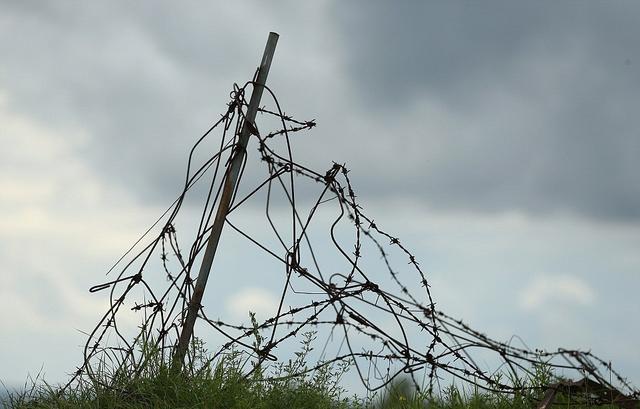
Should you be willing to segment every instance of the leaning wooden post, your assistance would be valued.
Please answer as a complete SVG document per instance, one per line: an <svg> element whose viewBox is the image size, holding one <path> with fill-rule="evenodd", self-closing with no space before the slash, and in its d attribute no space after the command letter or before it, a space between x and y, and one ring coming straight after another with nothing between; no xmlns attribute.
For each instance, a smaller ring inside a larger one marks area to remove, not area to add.
<svg viewBox="0 0 640 409"><path fill-rule="evenodd" d="M188 306L187 314L173 358L172 367L173 371L179 371L182 367L189 343L192 336L195 323L212 264L229 209L232 197L235 190L250 135L255 122L255 119L279 36L272 31L269 35L252 93L245 119L238 142L235 148L231 162L227 170L222 193L196 283L194 291Z"/></svg>

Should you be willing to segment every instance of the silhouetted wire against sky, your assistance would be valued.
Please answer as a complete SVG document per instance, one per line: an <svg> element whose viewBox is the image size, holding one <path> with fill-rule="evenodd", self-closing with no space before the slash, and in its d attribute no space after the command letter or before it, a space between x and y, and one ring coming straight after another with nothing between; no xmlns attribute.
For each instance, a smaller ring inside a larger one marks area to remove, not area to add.
<svg viewBox="0 0 640 409"><path fill-rule="evenodd" d="M314 333L309 346L321 353L289 375L305 376L309 371L344 362L354 364L350 374L364 391L377 392L402 374L408 374L416 389L442 393L442 382L458 382L496 392L517 392L536 374L536 366L546 365L575 382L588 377L594 384L639 399L640 392L603 359L589 352L560 348L548 352L496 341L436 308L430 284L415 255L397 238L364 213L350 180L348 168L335 162L324 171L314 171L294 160L291 142L299 132L315 128L315 121L299 121L284 113L271 88L265 87L274 108L260 109L277 127L273 130L262 126L270 121L258 121L252 131L258 142L260 157L248 157L244 170L250 169L247 161L262 161L262 179L251 171L242 182L249 187L238 191L230 208L228 226L244 241L235 245L246 257L236 261L236 270L256 268L247 260L263 255L279 273L280 297L275 310L260 309L260 317L248 325L210 316L219 312L199 306L200 331L195 335L207 338L211 332L223 340L209 343L214 361L235 351L245 354L253 363L244 369L247 377L260 367L273 376L276 362L296 361L293 353L305 334ZM190 153L184 190L158 230L123 261L109 281L92 287L91 292L109 291L109 307L86 341L83 361L69 385L87 376L93 382L103 382L98 368L106 361L130 377L144 372L148 363L140 343L151 342L151 349L159 348L166 365L170 365L192 297L198 291L194 281L223 191L247 116L246 86L234 88L225 114L196 143ZM180 211L190 199L197 182L210 181L207 197L196 194L201 210L200 222L192 244L180 244L177 231L185 231L179 222ZM202 163L192 161L207 139L220 140L219 150ZM261 222L245 215L245 206L254 216L257 209L265 209ZM136 314L141 325L127 329L127 322L135 321ZM312 184L302 197L298 186ZM184 369L198 370L193 362ZM324 239L330 244L312 245ZM167 279L157 279L158 272ZM602 399L609 403L609 393Z"/></svg>
<svg viewBox="0 0 640 409"><path fill-rule="evenodd" d="M244 3L229 5L159 2L86 4L61 1L40 3L4 2L0 7L0 124L0 192L0 326L0 379L11 385L22 385L28 373L35 375L41 368L50 382L65 382L77 364L87 333L109 307L108 296L86 290L106 280L103 274L179 195L184 187L184 164L195 141L225 110L234 83L242 84L252 77L268 31L281 34L269 80L287 116L317 120L314 130L290 134L294 160L323 174L334 162L345 166L362 211L412 252L432 287L436 308L505 343L517 333L530 348L589 350L608 361L636 385L640 383L639 326L629 318L639 315L640 246L639 121L638 27L639 5L635 2L505 4L501 2L394 3L378 2ZM262 321L279 305L286 271L268 257L239 251L246 239L232 228L226 228L204 302L211 319L248 323L247 310L262 312ZM190 192L193 201L181 207L176 237L187 248L197 231L210 180L203 178ZM263 209L247 203L242 217L230 221L278 247ZM265 175L254 138L239 194L247 195ZM270 213L277 231L287 231L288 201L280 192L272 197ZM317 197L317 186L296 175L296 200L306 211ZM194 160L201 164L221 148L220 135L205 141ZM354 232L346 223L337 243L353 254ZM310 247L331 254L332 240L320 231ZM330 223L333 200L318 208L316 219ZM340 257L327 257L327 280L340 271ZM377 271L370 281L387 280L374 261L365 266ZM277 151L284 149L282 134L268 140ZM275 129L277 120L264 114L265 128ZM131 312L122 325L137 326L135 311ZM392 265L412 267L400 253ZM375 259L375 246L361 252ZM212 345L221 346L224 338L211 338ZM419 292L419 282L408 289Z"/></svg>

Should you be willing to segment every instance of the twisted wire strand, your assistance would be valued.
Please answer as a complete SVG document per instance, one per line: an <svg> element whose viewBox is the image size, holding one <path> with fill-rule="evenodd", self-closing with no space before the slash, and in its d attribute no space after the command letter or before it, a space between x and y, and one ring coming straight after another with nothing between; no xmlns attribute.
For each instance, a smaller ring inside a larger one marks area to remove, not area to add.
<svg viewBox="0 0 640 409"><path fill-rule="evenodd" d="M274 108L259 108L262 118L277 123L277 128L263 134L251 123L265 176L247 191L236 188L225 224L249 245L252 250L271 258L284 272L276 315L250 326L209 318L204 305L199 309L200 322L227 340L208 358L207 366L236 348L255 360L246 377L263 364L283 360L285 347L302 334L311 330L324 337L319 361L292 374L300 376L340 363L352 365L362 385L371 393L384 388L398 376L409 375L417 389L440 390L440 381L449 377L488 391L518 393L528 388L546 388L550 385L531 385L523 381L534 376L536 368L541 366L583 377L628 399L640 399L640 392L605 361L588 351L561 349L554 351L533 350L494 340L437 309L427 276L414 255L397 237L384 230L363 211L352 185L346 165L334 163L325 171L315 171L294 160L291 136L316 127L315 120L300 121L284 113L273 91L265 86ZM114 375L139 376L149 364L148 355L140 351L140 345L161 351L163 359L170 360L194 287L193 268L207 241L216 207L247 110L246 90L255 83L251 80L242 86L234 85L226 111L194 144L189 154L183 190L172 204L151 227L106 273L118 271L114 279L91 287L90 292L109 290L109 306L89 335L83 350L83 359L65 388L76 382L92 382L112 388L99 373L109 367ZM205 183L206 195L200 207L197 229L188 247L181 247L178 235L178 216L188 195ZM232 216L253 201L261 203L272 241L266 241L234 221ZM341 261L342 270L329 273L313 243L318 222L327 231L334 258ZM120 316L127 310L142 314L138 333L129 337L121 327ZM194 158L204 147L206 141L213 141L219 149L197 167ZM497 364L493 369L482 368L475 359L479 352L491 354ZM288 229L278 228L278 214L283 205L275 203L276 199L288 206ZM148 279L157 279L160 272L167 284L159 290ZM301 194L301 186L315 188L315 197ZM145 244L141 245L161 221L162 229ZM308 302L291 306L286 302L305 296ZM143 299L126 300L135 296L138 288L143 290ZM351 244L344 245L346 228L350 230ZM328 211L331 215L329 222L316 220ZM255 342L256 333L265 334L262 345ZM187 356L187 368L193 368L195 357ZM417 372L424 373L424 382L416 379ZM246 158L239 178L246 174ZM403 259L402 268L396 266L399 258ZM338 344L330 356L331 344Z"/></svg>

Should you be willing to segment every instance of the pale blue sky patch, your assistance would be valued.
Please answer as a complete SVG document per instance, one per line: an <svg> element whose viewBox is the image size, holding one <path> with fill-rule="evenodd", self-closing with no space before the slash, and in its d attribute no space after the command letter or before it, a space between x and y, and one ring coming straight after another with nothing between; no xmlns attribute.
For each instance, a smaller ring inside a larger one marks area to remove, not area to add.
<svg viewBox="0 0 640 409"><path fill-rule="evenodd" d="M546 305L550 307L577 306L592 306L596 301L596 295L592 287L578 277L574 276L559 274L539 274L521 291L521 307L527 310L538 310Z"/></svg>

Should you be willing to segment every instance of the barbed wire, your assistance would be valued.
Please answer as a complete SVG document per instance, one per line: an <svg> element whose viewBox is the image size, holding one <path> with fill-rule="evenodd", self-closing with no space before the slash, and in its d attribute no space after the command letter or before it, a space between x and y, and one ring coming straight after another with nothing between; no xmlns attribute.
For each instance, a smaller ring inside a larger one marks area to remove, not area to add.
<svg viewBox="0 0 640 409"><path fill-rule="evenodd" d="M282 269L282 288L276 313L264 321L246 325L210 318L203 305L199 311L199 322L226 340L210 357L209 364L236 348L256 360L246 376L264 363L279 361L298 335L311 330L324 340L318 361L292 375L301 375L344 361L354 368L363 387L372 392L382 389L400 375L410 377L417 389L440 390L442 379L453 378L488 391L517 393L526 388L576 389L578 383L564 382L535 386L526 383L540 365L568 374L570 379L583 378L609 392L615 391L621 403L640 399L640 393L606 361L587 351L561 349L551 352L496 341L437 309L429 282L415 255L394 235L382 229L361 207L345 164L334 163L324 172L315 171L294 160L290 136L316 127L315 120L299 121L284 113L272 89L265 87L274 107L258 109L263 120L274 122L276 129L262 133L255 124L249 124L257 142L263 175L253 189L236 189L226 223L257 254L265 255ZM136 347L142 345L159 350L169 363L194 289L193 269L206 243L214 213L247 112L246 89L255 84L251 80L242 86L234 85L226 111L196 142L190 151L183 190L171 206L107 273L118 272L112 280L92 287L91 292L109 291L109 307L89 335L83 350L83 360L67 385L87 380L110 387L98 373L108 367L116 374L134 376L144 371L148 357ZM178 217L188 196L202 199L196 230L187 249L179 246ZM233 216L248 206L262 205L270 241L235 220ZM121 317L133 313L139 315L139 325L133 335L128 334ZM323 248L329 247L331 256L319 255L312 244L320 231L324 234ZM477 363L479 354L496 363L493 369L483 368ZM218 146L214 155L206 155L207 143ZM287 209L287 229L276 227L283 222L283 209ZM148 238L158 224L162 226L154 237ZM138 252L133 252L146 239L150 241ZM187 369L196 358L187 355ZM207 157L197 166L196 155ZM245 158L240 178L248 167ZM592 387L592 399L600 398Z"/></svg>

